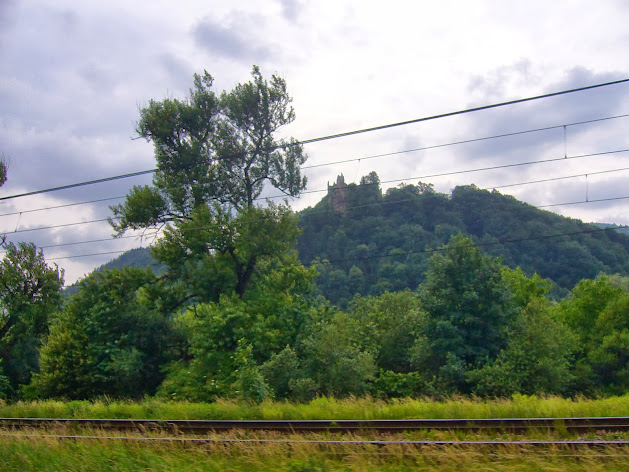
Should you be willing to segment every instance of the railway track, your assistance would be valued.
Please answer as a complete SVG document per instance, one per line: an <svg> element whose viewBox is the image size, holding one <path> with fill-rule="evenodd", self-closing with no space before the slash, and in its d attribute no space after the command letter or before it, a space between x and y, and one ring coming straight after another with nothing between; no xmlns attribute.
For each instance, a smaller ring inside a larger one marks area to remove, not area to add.
<svg viewBox="0 0 629 472"><path fill-rule="evenodd" d="M210 420L158 420L136 419L80 419L58 418L0 418L0 429L8 430L25 429L52 429L57 428L106 430L113 431L157 431L167 433L204 434L214 432L241 431L256 431L288 433L316 433L327 432L350 433L390 433L410 431L461 431L523 433L531 431L566 431L572 433L604 431L608 432L629 431L629 417L585 417L583 418L517 418L495 419L421 419L399 420Z"/></svg>

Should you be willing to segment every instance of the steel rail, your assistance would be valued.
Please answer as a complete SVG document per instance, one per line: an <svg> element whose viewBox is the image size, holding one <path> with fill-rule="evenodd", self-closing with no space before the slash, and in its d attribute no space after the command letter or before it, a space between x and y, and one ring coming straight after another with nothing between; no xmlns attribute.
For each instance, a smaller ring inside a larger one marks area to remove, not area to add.
<svg viewBox="0 0 629 472"><path fill-rule="evenodd" d="M394 420L209 420L104 419L44 418L0 418L0 428L7 429L42 428L62 427L125 431L167 431L187 433L201 433L239 430L250 431L272 431L288 433L310 432L397 432L418 430L471 431L490 431L525 432L531 430L559 430L572 432L593 431L629 431L629 417L583 417L581 418L512 418L490 419L416 419Z"/></svg>
<svg viewBox="0 0 629 472"><path fill-rule="evenodd" d="M162 437L131 436L63 435L31 434L14 434L0 433L0 437L6 437L16 439L36 439L107 441L145 442L162 443L199 444L262 444L340 446L382 446L441 447L445 446L460 447L490 447L511 446L526 447L530 446L537 447L597 447L620 446L629 447L629 440L565 440L561 441L545 440L445 440L346 440L270 439L236 439L214 438Z"/></svg>

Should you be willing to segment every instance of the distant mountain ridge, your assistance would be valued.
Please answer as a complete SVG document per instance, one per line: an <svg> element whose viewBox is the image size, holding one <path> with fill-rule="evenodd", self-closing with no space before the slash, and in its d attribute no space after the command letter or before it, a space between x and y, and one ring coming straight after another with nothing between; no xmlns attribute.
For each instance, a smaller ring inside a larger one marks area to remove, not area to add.
<svg viewBox="0 0 629 472"><path fill-rule="evenodd" d="M93 270L92 272L103 272L106 270L121 269L125 267L138 267L142 268L147 267L151 267L156 274L162 273L165 267L161 265L152 257L150 248L135 248L123 253L114 259ZM71 295L77 291L80 280L65 288L66 295Z"/></svg>

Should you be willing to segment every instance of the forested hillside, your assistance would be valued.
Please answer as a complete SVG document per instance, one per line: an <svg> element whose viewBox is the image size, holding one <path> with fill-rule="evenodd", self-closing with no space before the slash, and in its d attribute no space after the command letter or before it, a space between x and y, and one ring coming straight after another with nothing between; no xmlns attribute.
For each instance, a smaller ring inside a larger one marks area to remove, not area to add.
<svg viewBox="0 0 629 472"><path fill-rule="evenodd" d="M457 186L450 195L435 192L429 184L404 185L381 192L377 175L372 173L362 178L361 183L345 185L342 178L329 188L328 194L315 206L299 213L299 224L303 232L298 243L299 256L304 264L316 263L320 276L317 281L319 289L328 299L343 306L357 293L377 295L384 292L415 288L423 281L432 251L447 242L451 236L460 232L470 236L478 247L488 254L501 257L504 264L512 268L520 266L526 275L536 273L555 282L554 296L563 295L582 279L596 277L600 272L629 274L629 237L614 230L608 230L535 208L512 197L470 186Z"/></svg>

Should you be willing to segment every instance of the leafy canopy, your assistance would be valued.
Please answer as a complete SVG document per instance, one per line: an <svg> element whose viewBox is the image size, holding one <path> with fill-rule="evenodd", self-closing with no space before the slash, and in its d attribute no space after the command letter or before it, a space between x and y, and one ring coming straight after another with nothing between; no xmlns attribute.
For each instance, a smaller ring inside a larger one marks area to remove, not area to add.
<svg viewBox="0 0 629 472"><path fill-rule="evenodd" d="M61 302L61 287L63 283L63 272L56 267L52 268L47 265L41 252L31 243L20 243L16 246L12 243L5 243L4 247L6 251L3 259L0 263L0 357L1 367L11 384L12 388L28 383L32 372L38 368L38 350L44 337L48 331L48 316L57 309Z"/></svg>
<svg viewBox="0 0 629 472"><path fill-rule="evenodd" d="M195 209L213 202L240 210L253 207L267 182L288 196L296 196L305 188L306 178L301 176L300 167L307 157L295 140L274 139L274 133L295 119L295 115L284 79L273 75L270 82L263 78L258 67L253 66L252 80L218 96L212 89L213 78L206 70L203 75L194 74L194 84L189 97L183 100L167 98L162 101L151 100L148 106L140 110L140 118L136 128L137 134L154 144L157 167L152 186L135 186L122 204L111 207L114 214L111 224L119 235L130 229L140 229L156 226L173 221L190 220Z"/></svg>

